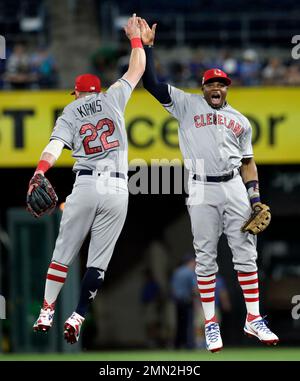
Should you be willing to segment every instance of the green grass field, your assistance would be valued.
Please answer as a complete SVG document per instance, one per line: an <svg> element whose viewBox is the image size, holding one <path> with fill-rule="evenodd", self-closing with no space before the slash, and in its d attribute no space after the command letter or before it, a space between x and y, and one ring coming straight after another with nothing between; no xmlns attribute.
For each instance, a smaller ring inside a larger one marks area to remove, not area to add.
<svg viewBox="0 0 300 381"><path fill-rule="evenodd" d="M220 353L212 354L204 350L182 351L165 350L159 351L140 350L124 351L83 352L76 354L63 354L59 353L55 354L0 354L0 361L88 361L300 361L300 348L292 348L269 347L265 348L225 348Z"/></svg>

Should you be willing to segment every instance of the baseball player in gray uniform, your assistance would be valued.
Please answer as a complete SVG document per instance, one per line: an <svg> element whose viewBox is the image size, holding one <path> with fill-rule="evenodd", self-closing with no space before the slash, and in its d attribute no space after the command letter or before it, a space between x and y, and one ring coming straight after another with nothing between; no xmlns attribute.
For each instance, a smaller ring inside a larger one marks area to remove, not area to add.
<svg viewBox="0 0 300 381"><path fill-rule="evenodd" d="M256 236L241 231L242 224L248 219L253 207L260 203L257 171L253 155L251 140L251 127L248 119L226 102L227 90L232 81L222 70L215 68L205 71L202 83L203 95L187 93L174 87L157 81L153 59L153 48L156 24L150 28L145 20L140 19L141 31L146 54L146 67L143 77L144 86L179 123L179 144L185 163L190 174L188 209L190 215L196 258L196 272L199 291L205 317L205 332L207 349L212 352L220 351L223 347L220 330L215 314L215 281L218 268L216 261L218 240L222 232L226 234L233 256L233 261L244 296L247 312L244 331L247 335L256 337L265 344L277 344L278 338L267 326L259 311L259 293L256 261L257 257L256 244Z"/></svg>
<svg viewBox="0 0 300 381"><path fill-rule="evenodd" d="M34 325L34 331L47 331L52 327L56 299L66 279L68 269L80 249L89 231L91 235L87 263L87 269L82 282L80 298L77 308L66 321L64 327L64 337L70 344L78 341L81 327L90 304L94 299L102 283L116 243L122 229L126 216L128 199L127 176L128 165L127 160L127 138L124 117L124 110L132 92L139 81L145 69L145 54L141 40L140 29L135 13L129 20L124 29L132 47L128 70L124 75L105 92L101 92L101 84L99 78L90 74L84 74L77 77L74 90L75 100L66 106L62 114L57 120L48 145L44 150L36 170L43 175L56 161L65 147L73 151L73 156L76 160L73 170L76 174L76 178L71 195L67 196L52 260L47 273L43 306Z"/></svg>

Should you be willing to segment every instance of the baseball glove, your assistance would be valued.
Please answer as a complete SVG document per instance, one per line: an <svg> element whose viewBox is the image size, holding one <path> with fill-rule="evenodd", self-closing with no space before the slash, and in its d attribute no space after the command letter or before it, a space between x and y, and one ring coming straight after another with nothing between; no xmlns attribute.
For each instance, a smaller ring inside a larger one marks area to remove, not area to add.
<svg viewBox="0 0 300 381"><path fill-rule="evenodd" d="M251 234L256 235L261 232L265 230L269 224L271 220L271 215L269 206L266 205L261 203L257 203L254 207L253 211L250 216L249 218L242 227L241 230L243 232L248 232Z"/></svg>
<svg viewBox="0 0 300 381"><path fill-rule="evenodd" d="M37 218L41 216L46 213L50 214L55 207L58 200L58 198L51 184L47 178L43 175L38 173L33 176L29 183L29 189L27 195L27 209L33 216Z"/></svg>

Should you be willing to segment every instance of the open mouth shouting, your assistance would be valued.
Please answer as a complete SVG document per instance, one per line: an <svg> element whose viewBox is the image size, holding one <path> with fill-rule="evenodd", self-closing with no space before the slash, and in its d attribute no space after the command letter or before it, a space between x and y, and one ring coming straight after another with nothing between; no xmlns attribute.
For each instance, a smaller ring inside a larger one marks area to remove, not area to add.
<svg viewBox="0 0 300 381"><path fill-rule="evenodd" d="M221 106L223 102L222 101L222 97L220 93L218 92L213 92L210 97L210 101L211 105L216 106L214 107L219 107Z"/></svg>
<svg viewBox="0 0 300 381"><path fill-rule="evenodd" d="M204 97L210 106L214 108L218 108L222 107L226 99L227 92L227 88L226 84L220 81L213 81L215 82L210 82L203 85L202 89L203 91Z"/></svg>

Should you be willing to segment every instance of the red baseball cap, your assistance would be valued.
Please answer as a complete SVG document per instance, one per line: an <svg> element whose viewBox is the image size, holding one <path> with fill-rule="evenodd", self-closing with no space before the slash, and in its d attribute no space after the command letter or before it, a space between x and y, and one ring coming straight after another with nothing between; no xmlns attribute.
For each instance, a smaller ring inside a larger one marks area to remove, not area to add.
<svg viewBox="0 0 300 381"><path fill-rule="evenodd" d="M202 85L213 79L217 79L215 80L222 78L222 82L224 82L228 87L231 83L231 80L224 71L221 70L217 68L213 68L206 71L205 72L202 79Z"/></svg>
<svg viewBox="0 0 300 381"><path fill-rule="evenodd" d="M75 95L75 90L81 92L101 92L101 83L100 79L96 76L91 74L83 74L78 76L77 75L75 82L75 86L74 90L71 94L71 95Z"/></svg>

